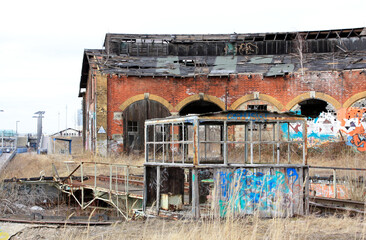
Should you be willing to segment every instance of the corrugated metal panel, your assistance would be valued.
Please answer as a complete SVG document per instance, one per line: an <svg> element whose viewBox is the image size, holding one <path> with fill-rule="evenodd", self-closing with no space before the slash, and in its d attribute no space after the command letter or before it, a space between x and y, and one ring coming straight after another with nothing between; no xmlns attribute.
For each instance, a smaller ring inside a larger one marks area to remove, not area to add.
<svg viewBox="0 0 366 240"><path fill-rule="evenodd" d="M215 65L212 69L210 73L210 75L226 75L234 73L238 73L236 71L237 61L237 57L235 56L219 56L217 57L216 58Z"/></svg>
<svg viewBox="0 0 366 240"><path fill-rule="evenodd" d="M244 74L257 73L266 76L278 76L298 71L301 65L299 56L295 54L291 55L272 55L260 56L256 55L250 56L188 56L146 57L114 56L103 55L99 52L92 51L87 53L90 64L95 65L105 74L119 74L131 76L160 76L187 77L200 75L215 76L226 76L229 74ZM331 53L303 54L302 66L309 71L326 71L358 69L366 68L366 52L358 51L359 52L337 53Z"/></svg>
<svg viewBox="0 0 366 240"><path fill-rule="evenodd" d="M174 75L178 76L180 75L179 62L178 56L172 56L168 57L162 58L157 58L156 61L156 73L161 73L170 75Z"/></svg>
<svg viewBox="0 0 366 240"><path fill-rule="evenodd" d="M271 55L266 55L268 56L263 56L253 57L250 59L250 63L257 64L268 64L272 63L273 59L273 56Z"/></svg>
<svg viewBox="0 0 366 240"><path fill-rule="evenodd" d="M270 68L268 72L263 75L270 77L271 76L282 76L293 72L294 70L294 65L292 64L278 64Z"/></svg>

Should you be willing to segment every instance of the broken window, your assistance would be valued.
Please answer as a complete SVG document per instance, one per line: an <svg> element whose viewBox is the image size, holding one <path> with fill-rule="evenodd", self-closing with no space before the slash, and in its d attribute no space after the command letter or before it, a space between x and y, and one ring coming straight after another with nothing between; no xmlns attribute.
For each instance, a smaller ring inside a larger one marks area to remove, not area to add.
<svg viewBox="0 0 366 240"><path fill-rule="evenodd" d="M183 107L179 113L179 115L195 114L199 114L206 113L222 111L222 109L217 105L211 102L200 100L199 101L195 101L188 104L184 107Z"/></svg>
<svg viewBox="0 0 366 240"><path fill-rule="evenodd" d="M263 104L259 104L261 105L247 105L247 109L250 110L265 111L267 111L267 105Z"/></svg>
<svg viewBox="0 0 366 240"><path fill-rule="evenodd" d="M317 99L309 99L301 102L294 108L293 107L292 111L300 113L300 114L312 119L319 117L320 114L324 112L330 112L335 114L335 110L333 106L329 104L325 101Z"/></svg>
<svg viewBox="0 0 366 240"><path fill-rule="evenodd" d="M137 121L128 121L128 132L138 132L138 126Z"/></svg>

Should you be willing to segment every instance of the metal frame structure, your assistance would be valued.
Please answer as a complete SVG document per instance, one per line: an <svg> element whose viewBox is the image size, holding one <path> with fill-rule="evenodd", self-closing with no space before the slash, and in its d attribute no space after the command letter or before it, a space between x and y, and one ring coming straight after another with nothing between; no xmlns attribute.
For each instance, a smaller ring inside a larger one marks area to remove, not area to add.
<svg viewBox="0 0 366 240"><path fill-rule="evenodd" d="M141 206L143 189L142 186L143 182L136 181L131 174L131 170L142 168L141 166L135 166L118 164L114 164L91 162L79 162L68 161L70 162L65 162L69 173L67 177L62 179L59 178L55 166L54 170L57 180L57 186L59 190L73 197L82 210L83 210L90 206L96 200L104 201L115 208L118 214L127 219L131 216L132 207L141 209L137 205ZM85 190L92 190L90 201L86 201L86 195ZM80 191L80 196L78 197L74 194L78 191ZM132 185L137 185L140 187L132 187ZM138 200L141 204L137 204Z"/></svg>
<svg viewBox="0 0 366 240"><path fill-rule="evenodd" d="M144 210L146 210L152 192L156 192L156 213L160 212L161 184L161 170L168 168L181 168L190 170L190 197L193 217L200 217L200 181L198 171L204 169L229 169L233 171L244 168L257 169L283 169L294 168L301 169L301 187L308 187L305 180L307 173L307 123L304 117L288 113L281 114L264 111L227 111L215 113L148 120L145 123L145 167ZM151 181L146 173L156 171L156 189L151 190ZM297 161L292 161L294 144L301 153L297 155ZM294 125L302 129L302 133L293 138ZM209 133L216 129L220 133L212 138ZM243 134L236 138L238 132ZM174 181L174 177L168 181ZM267 133L265 138L263 132ZM216 148L216 152L211 150Z"/></svg>

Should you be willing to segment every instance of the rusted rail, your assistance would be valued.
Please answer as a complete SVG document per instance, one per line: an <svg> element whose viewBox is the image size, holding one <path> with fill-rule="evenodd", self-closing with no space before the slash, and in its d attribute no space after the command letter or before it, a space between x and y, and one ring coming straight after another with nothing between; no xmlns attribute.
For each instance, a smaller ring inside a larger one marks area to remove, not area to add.
<svg viewBox="0 0 366 240"><path fill-rule="evenodd" d="M39 224L43 224L66 225L111 225L121 221L121 218L111 218L105 215L99 215L95 217L86 217L88 216L83 217L79 216L80 217L72 217L68 218L63 216L46 216L39 214L35 214L37 215L32 214L27 216L21 215L16 215L1 217L0 222L11 222L18 223Z"/></svg>
<svg viewBox="0 0 366 240"><path fill-rule="evenodd" d="M316 209L325 210L328 212L346 212L360 214L365 214L364 207L365 209L365 203L363 202L348 200L330 198L318 197L309 197L309 201L310 209L314 210L315 209Z"/></svg>

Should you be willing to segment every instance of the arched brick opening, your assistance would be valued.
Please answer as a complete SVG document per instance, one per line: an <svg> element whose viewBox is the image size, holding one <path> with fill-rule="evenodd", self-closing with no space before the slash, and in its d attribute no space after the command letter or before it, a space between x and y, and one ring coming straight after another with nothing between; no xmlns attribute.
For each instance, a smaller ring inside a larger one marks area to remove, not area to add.
<svg viewBox="0 0 366 240"><path fill-rule="evenodd" d="M196 103L200 101L203 103L204 102L208 102L212 104L206 104L211 106L215 105L219 107L220 108L219 112L221 110L225 110L225 103L218 98L214 96L203 94L195 94L184 99L175 106L175 110L178 112L181 112L183 108L184 108L190 104L191 103L196 102ZM205 111L208 112L210 111Z"/></svg>
<svg viewBox="0 0 366 240"><path fill-rule="evenodd" d="M158 118L164 118L170 116L171 114L168 108L164 105L157 101L146 98L138 101L135 101L125 108L123 112L123 128L124 150L128 152L135 151L142 151L144 148L144 126L145 120L149 119Z"/></svg>
<svg viewBox="0 0 366 240"><path fill-rule="evenodd" d="M254 94L249 94L242 97L238 99L231 105L231 109L235 110L239 110L243 103L247 103L246 102L259 100L259 102L262 101L266 102L271 105L273 106L276 111L282 111L284 108L283 104L275 98L265 94L260 94L260 92L257 96Z"/></svg>
<svg viewBox="0 0 366 240"><path fill-rule="evenodd" d="M146 99L152 100L160 103L167 108L170 112L173 110L173 106L165 99L157 95L147 93L143 94L139 94L132 97L123 102L119 107L123 112L127 107L133 103L141 100Z"/></svg>

